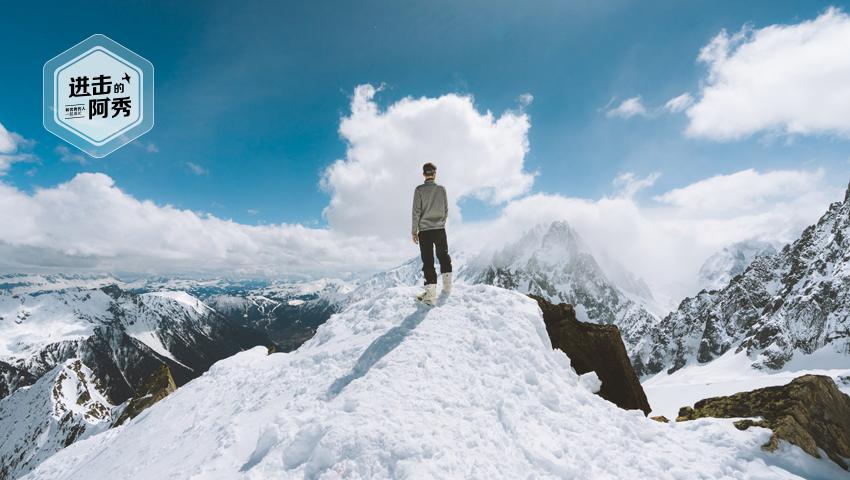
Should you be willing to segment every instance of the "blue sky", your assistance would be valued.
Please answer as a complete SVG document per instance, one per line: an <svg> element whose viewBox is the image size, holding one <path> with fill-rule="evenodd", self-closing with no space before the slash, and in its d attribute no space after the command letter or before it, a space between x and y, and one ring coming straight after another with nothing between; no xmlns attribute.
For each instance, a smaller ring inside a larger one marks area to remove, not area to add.
<svg viewBox="0 0 850 480"><path fill-rule="evenodd" d="M850 16L846 2L788 1L622 1L602 2L168 2L91 2L81 6L61 2L40 6L4 5L0 28L5 56L0 65L0 224L0 270L78 270L280 276L354 275L383 269L418 254L409 237L409 198L423 161L434 161L450 194L450 242L472 252L497 247L535 224L567 219L600 257L609 256L675 300L688 292L704 259L722 247L746 239L789 242L841 197L850 175ZM41 123L43 62L95 33L103 33L151 61L156 69L156 125L138 141L102 159L89 158L45 131Z"/></svg>
<svg viewBox="0 0 850 480"><path fill-rule="evenodd" d="M0 33L5 48L0 95L0 124L35 142L39 164L16 163L4 180L24 190L61 183L84 171L105 172L128 194L248 223L298 222L323 226L321 212L329 197L317 184L322 170L346 151L337 129L356 84L386 84L376 101L384 106L406 96L436 96L451 92L473 94L477 108L498 114L516 106L519 94L532 93L527 169L540 172L533 190L594 198L611 191L611 181L619 172L662 173L654 188L661 191L713 175L748 168L773 169L815 164L839 175L847 171L848 141L819 138L767 141L759 135L741 141L719 142L685 138L683 116L630 120L606 118L604 108L609 101L640 95L647 104L662 104L679 93L696 90L706 69L695 61L699 50L722 29L736 31L748 22L757 27L812 19L834 2L797 1L719 2L485 2L240 2L237 7L231 2L92 2L83 6L60 2L39 8L19 3L5 6ZM156 153L131 145L104 159L89 159L86 165L61 161L54 148L62 143L40 126L41 66L46 60L95 32L102 32L152 61L156 68L156 126L140 141L156 145ZM469 200L464 205L468 219L492 215L494 210ZM195 175L186 162L200 166L209 173Z"/></svg>

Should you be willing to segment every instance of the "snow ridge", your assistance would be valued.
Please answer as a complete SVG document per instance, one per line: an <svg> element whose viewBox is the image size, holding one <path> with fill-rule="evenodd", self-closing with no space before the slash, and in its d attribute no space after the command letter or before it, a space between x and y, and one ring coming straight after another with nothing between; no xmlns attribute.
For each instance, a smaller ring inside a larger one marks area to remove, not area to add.
<svg viewBox="0 0 850 480"><path fill-rule="evenodd" d="M552 349L537 303L519 293L482 285L458 285L451 297L441 299L432 310L412 303L413 287L396 288L353 304L321 326L315 337L294 352L267 355L265 349L253 349L217 363L208 373L188 384L125 425L77 443L56 454L24 478L57 480L81 478L148 479L173 478L235 479L244 478L483 478L789 478L821 472L824 478L839 470L786 445L775 456L759 449L770 435L765 429L735 430L728 421L702 420L680 424L662 424L645 418L640 412L623 411L592 393L592 381L580 381L563 352Z"/></svg>

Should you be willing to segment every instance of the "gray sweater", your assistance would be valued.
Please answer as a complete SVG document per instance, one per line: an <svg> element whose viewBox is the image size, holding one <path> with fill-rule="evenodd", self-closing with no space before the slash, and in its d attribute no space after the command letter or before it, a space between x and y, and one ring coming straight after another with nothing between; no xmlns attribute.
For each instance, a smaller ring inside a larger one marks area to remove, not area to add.
<svg viewBox="0 0 850 480"><path fill-rule="evenodd" d="M415 234L421 231L439 229L444 228L448 213L448 203L445 188L435 183L434 180L428 179L422 184L417 186L414 193L412 212L412 233Z"/></svg>

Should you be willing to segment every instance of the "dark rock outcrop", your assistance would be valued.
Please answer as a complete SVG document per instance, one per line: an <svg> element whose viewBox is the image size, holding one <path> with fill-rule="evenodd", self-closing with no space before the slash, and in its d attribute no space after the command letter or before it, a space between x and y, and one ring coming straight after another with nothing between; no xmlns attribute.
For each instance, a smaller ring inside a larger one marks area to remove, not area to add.
<svg viewBox="0 0 850 480"><path fill-rule="evenodd" d="M26 371L18 368L0 360L0 399L4 398L19 388L25 386L35 383L36 379L33 375Z"/></svg>
<svg viewBox="0 0 850 480"><path fill-rule="evenodd" d="M128 405L124 409L119 418L115 421L114 426L118 426L135 417L143 411L176 390L177 387L168 367L163 364L147 378L129 401Z"/></svg>
<svg viewBox="0 0 850 480"><path fill-rule="evenodd" d="M830 458L844 469L849 469L845 458L850 458L850 397L842 393L830 377L817 375L804 375L783 386L768 387L724 397L713 397L699 401L692 407L684 407L680 409L677 421L683 421L706 417L727 418L746 418L735 423L736 427L743 430L751 426L759 426L771 429L773 434L769 442L761 447L767 451L774 451L779 445L779 440L785 440L799 447L814 457L821 458L818 449L823 450ZM764 420L745 419L748 417L759 417Z"/></svg>
<svg viewBox="0 0 850 480"><path fill-rule="evenodd" d="M648 415L651 409L639 380L631 364L618 328L614 325L604 325L581 322L576 319L575 312L571 305L563 303L555 305L538 296L528 295L537 301L543 313L543 318L553 347L562 350L570 358L572 367L580 375L593 370L601 381L600 396L624 409L639 409Z"/></svg>

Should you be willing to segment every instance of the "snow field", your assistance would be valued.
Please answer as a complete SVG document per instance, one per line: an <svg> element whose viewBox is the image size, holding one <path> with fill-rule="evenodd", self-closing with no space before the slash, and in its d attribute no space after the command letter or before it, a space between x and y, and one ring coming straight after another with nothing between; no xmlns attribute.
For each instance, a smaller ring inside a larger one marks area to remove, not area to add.
<svg viewBox="0 0 850 480"><path fill-rule="evenodd" d="M111 478L116 479L294 479L433 478L452 479L643 478L666 479L723 478L838 478L845 473L829 461L819 461L788 445L777 456L759 450L771 432L758 428L738 432L725 419L663 424L647 419L639 411L624 411L590 392L599 386L590 375L578 379L564 353L552 349L537 304L523 295L494 287L457 285L450 298L441 298L434 309L414 304L415 287L395 287L373 298L356 302L321 326L315 337L295 352L266 355L265 348L256 348L222 361L126 425L74 444L53 456L25 479Z"/></svg>

